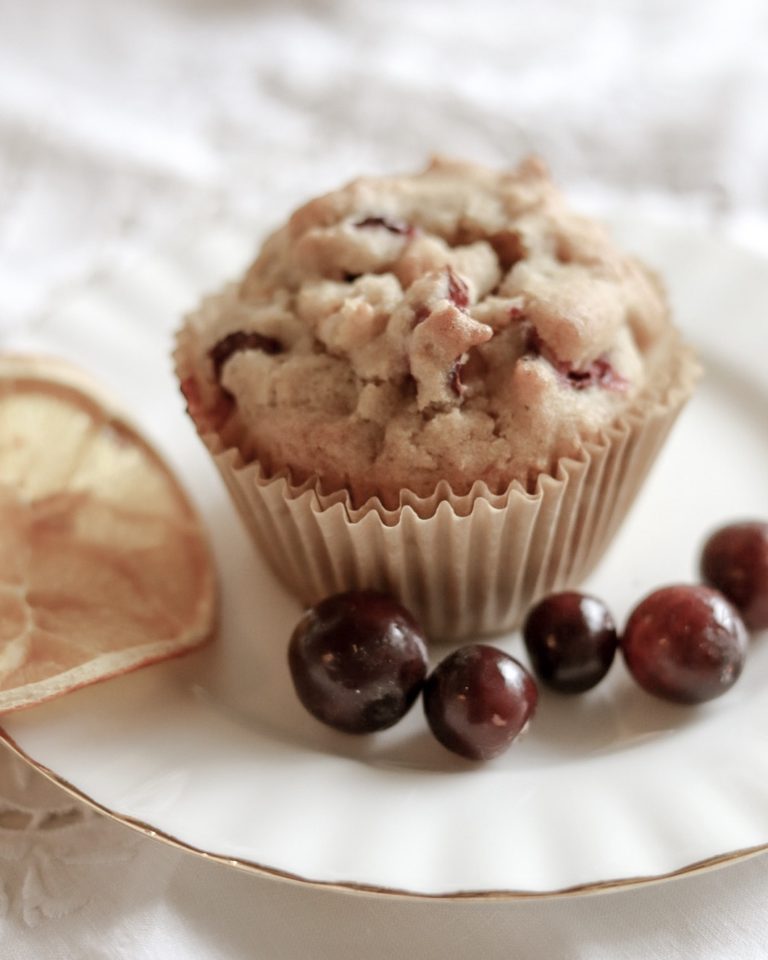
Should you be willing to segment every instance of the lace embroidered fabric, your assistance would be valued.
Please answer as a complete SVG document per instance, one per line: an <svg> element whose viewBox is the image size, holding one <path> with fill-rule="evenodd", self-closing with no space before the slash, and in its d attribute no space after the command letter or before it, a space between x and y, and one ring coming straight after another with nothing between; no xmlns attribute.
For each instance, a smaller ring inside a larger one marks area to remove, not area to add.
<svg viewBox="0 0 768 960"><path fill-rule="evenodd" d="M113 881L116 869L125 867L135 856L141 840L139 835L104 818L48 780L7 751L0 752L0 923L12 921L36 928L42 921L59 919L85 907L97 892Z"/></svg>

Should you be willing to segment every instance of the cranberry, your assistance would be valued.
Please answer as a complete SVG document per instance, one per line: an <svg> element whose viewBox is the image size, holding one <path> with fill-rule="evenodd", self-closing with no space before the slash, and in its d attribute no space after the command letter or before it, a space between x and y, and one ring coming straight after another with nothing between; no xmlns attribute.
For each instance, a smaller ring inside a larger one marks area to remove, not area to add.
<svg viewBox="0 0 768 960"><path fill-rule="evenodd" d="M392 233L398 235L411 236L415 229L409 224L401 220L397 220L381 216L370 216L355 222L354 226L361 229L372 228L383 228Z"/></svg>
<svg viewBox="0 0 768 960"><path fill-rule="evenodd" d="M305 708L323 723L348 733L368 733L388 728L405 715L417 697L427 673L427 651L423 633L410 613L389 596L372 591L353 591L328 597L304 613L291 637L288 654L289 666L296 693Z"/></svg>
<svg viewBox="0 0 768 960"><path fill-rule="evenodd" d="M755 630L768 629L768 522L744 522L726 526L713 533L706 542L701 556L701 575L706 582L722 592L740 612L747 627Z"/></svg>
<svg viewBox="0 0 768 960"><path fill-rule="evenodd" d="M463 647L446 657L428 677L423 694L425 714L432 733L448 749L471 760L486 760L497 756L506 750L525 727L533 714L537 703L537 689L533 678L517 660L491 646L479 644Z"/></svg>
<svg viewBox="0 0 768 960"><path fill-rule="evenodd" d="M594 687L607 673L614 659L618 641L614 620L603 602L593 597L576 592L563 592L547 596L530 610L523 627L523 636L536 677L552 688L562 693L579 693Z"/></svg>
<svg viewBox="0 0 768 960"><path fill-rule="evenodd" d="M726 692L740 676L745 661L748 639L744 624L733 606L717 591L705 586L673 585L658 590L646 597L632 612L621 640L621 646L628 669L638 683L648 692L665 699L690 704L708 701Z"/></svg>
<svg viewBox="0 0 768 960"><path fill-rule="evenodd" d="M447 299L460 310L464 310L468 307L470 300L469 288L465 281L449 266L446 270L447 284ZM432 311L426 304L422 304L414 309L413 326L417 326L429 317ZM451 384L452 388L456 388Z"/></svg>
<svg viewBox="0 0 768 960"><path fill-rule="evenodd" d="M599 357L586 367L578 368L568 362L558 360L552 353L535 328L531 325L526 333L526 352L535 356L541 356L551 364L561 379L575 390L582 390L596 386L615 391L624 391L628 385L627 380L617 372L605 355ZM519 319L521 315L517 308L512 308L515 314L511 314L513 319Z"/></svg>
<svg viewBox="0 0 768 960"><path fill-rule="evenodd" d="M215 345L209 352L214 368L215 375L218 381L223 366L235 353L247 350L259 350L269 355L279 354L284 350L283 346L277 339L255 332L237 331L226 336Z"/></svg>
<svg viewBox="0 0 768 960"><path fill-rule="evenodd" d="M515 320L522 320L525 324L524 328L525 348L526 353L535 357L542 356L551 362L551 354L535 326L529 321L525 319L525 312L520 308L514 306L511 310L511 317Z"/></svg>
<svg viewBox="0 0 768 960"><path fill-rule="evenodd" d="M204 404L200 389L196 380L191 376L184 379L180 385L182 393L186 401L188 411L194 420L204 429L219 429L223 426L233 409L233 401L229 393L223 390L220 397L209 408Z"/></svg>
<svg viewBox="0 0 768 960"><path fill-rule="evenodd" d="M190 376L183 379L180 385L181 392L185 399L189 410L193 415L203 409L203 405L202 398L199 386L194 377Z"/></svg>
<svg viewBox="0 0 768 960"><path fill-rule="evenodd" d="M468 284L450 267L447 268L448 286L448 299L459 309L464 310L469 306L470 298Z"/></svg>
<svg viewBox="0 0 768 960"><path fill-rule="evenodd" d="M466 363L460 358L452 362L448 372L448 386L455 395L460 398L464 395L466 388L462 381L461 372Z"/></svg>
<svg viewBox="0 0 768 960"><path fill-rule="evenodd" d="M581 390L595 386L599 386L605 389L620 391L625 389L627 385L626 379L621 376L604 356L600 356L587 367L582 369L577 369L566 363L559 363L555 365L558 372L575 390Z"/></svg>

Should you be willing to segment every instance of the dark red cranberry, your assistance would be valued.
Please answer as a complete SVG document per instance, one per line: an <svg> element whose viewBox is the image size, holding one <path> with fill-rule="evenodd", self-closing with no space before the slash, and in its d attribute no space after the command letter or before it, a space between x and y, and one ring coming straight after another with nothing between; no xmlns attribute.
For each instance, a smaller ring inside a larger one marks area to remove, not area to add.
<svg viewBox="0 0 768 960"><path fill-rule="evenodd" d="M183 379L180 385L181 392L185 399L190 413L193 415L203 408L202 398L199 386L193 375Z"/></svg>
<svg viewBox="0 0 768 960"><path fill-rule="evenodd" d="M561 376L565 378L574 389L581 390L596 386L611 390L620 391L627 387L627 381L615 369L604 356L598 358L587 367L582 369L578 369L566 363L556 363L555 366Z"/></svg>
<svg viewBox="0 0 768 960"><path fill-rule="evenodd" d="M535 356L541 356L551 364L561 379L575 390L582 390L597 386L608 390L623 391L628 385L627 380L619 374L605 356L599 357L585 368L578 368L570 363L558 360L543 340L537 330L531 325L526 333L525 346L526 352Z"/></svg>
<svg viewBox="0 0 768 960"><path fill-rule="evenodd" d="M726 692L740 676L745 661L748 639L745 626L734 607L717 591L705 586L673 585L658 590L646 597L632 612L621 640L621 647L629 671L643 688L656 696L681 703L692 704L710 700Z"/></svg>
<svg viewBox="0 0 768 960"><path fill-rule="evenodd" d="M449 266L446 270L448 285L448 293L447 298L453 305L462 310L468 307L470 300L469 288L465 281L458 275ZM421 323L429 317L432 311L426 304L422 304L414 309L413 327Z"/></svg>
<svg viewBox="0 0 768 960"><path fill-rule="evenodd" d="M191 376L181 381L181 391L186 401L189 413L202 429L218 429L224 424L231 413L234 405L231 397L226 391L222 390L221 394L211 406L206 407L197 381Z"/></svg>
<svg viewBox="0 0 768 960"><path fill-rule="evenodd" d="M739 611L747 627L754 630L768 629L768 522L744 522L726 526L713 533L706 542L701 556L701 573L704 580L724 594Z"/></svg>
<svg viewBox="0 0 768 960"><path fill-rule="evenodd" d="M618 643L617 633L614 620L604 603L597 598L576 592L562 592L545 597L531 609L524 624L523 636L533 669L538 679L557 691L565 693L579 693L594 687L607 673L613 661Z"/></svg>
<svg viewBox="0 0 768 960"><path fill-rule="evenodd" d="M289 666L296 693L305 708L323 723L349 733L369 733L390 727L405 715L417 697L427 673L427 651L424 635L412 615L391 597L374 591L353 591L328 597L304 613L291 637L288 654Z"/></svg>
<svg viewBox="0 0 768 960"><path fill-rule="evenodd" d="M429 676L424 687L423 697L425 714L432 733L448 749L471 760L488 760L503 753L522 731L534 713L537 701L537 689L534 680L518 661L494 647L478 644L463 647L446 657Z"/></svg>
<svg viewBox="0 0 768 960"><path fill-rule="evenodd" d="M447 268L448 284L448 299L458 308L463 310L469 306L470 298L468 284L450 267Z"/></svg>
<svg viewBox="0 0 768 960"><path fill-rule="evenodd" d="M209 352L214 368L215 375L218 381L223 366L235 353L248 350L258 350L270 355L276 355L283 351L283 346L277 339L255 332L237 331L226 336L215 345Z"/></svg>
<svg viewBox="0 0 768 960"><path fill-rule="evenodd" d="M543 356L547 359L550 359L549 351L535 326L527 320L524 327L525 347L525 352L533 356ZM524 312L519 308L513 307L511 310L513 319L524 319Z"/></svg>
<svg viewBox="0 0 768 960"><path fill-rule="evenodd" d="M372 228L383 228L393 234L408 236L413 235L414 229L411 225L404 221L380 216L370 216L355 222L354 226L361 229Z"/></svg>
<svg viewBox="0 0 768 960"><path fill-rule="evenodd" d="M466 363L459 358L453 362L448 371L448 385L452 392L458 397L462 397L466 389L462 381L461 372Z"/></svg>

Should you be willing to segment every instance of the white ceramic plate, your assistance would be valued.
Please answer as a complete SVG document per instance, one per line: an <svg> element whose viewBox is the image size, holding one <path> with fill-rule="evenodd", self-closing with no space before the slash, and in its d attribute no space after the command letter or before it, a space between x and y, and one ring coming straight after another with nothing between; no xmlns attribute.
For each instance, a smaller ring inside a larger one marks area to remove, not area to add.
<svg viewBox="0 0 768 960"><path fill-rule="evenodd" d="M93 287L25 343L71 357L111 384L179 470L208 521L220 567L224 595L221 639L207 651L90 688L5 720L5 737L35 764L121 819L226 861L315 882L425 895L547 893L662 876L768 845L768 636L756 639L740 684L718 701L696 709L668 706L635 689L619 661L601 687L578 699L543 694L531 732L502 759L474 768L445 752L428 736L419 707L391 732L359 740L325 730L302 711L291 691L284 650L300 606L279 587L244 535L217 477L185 416L169 362L172 328L201 289L216 283L243 265L252 244L242 231L232 230L170 246L162 258ZM701 538L713 526L730 518L768 515L768 263L690 229L618 225L623 240L665 270L679 321L699 348L708 372L624 529L588 587L607 599L621 619L639 597L661 583L692 579ZM520 653L519 636L500 641L508 650Z"/></svg>

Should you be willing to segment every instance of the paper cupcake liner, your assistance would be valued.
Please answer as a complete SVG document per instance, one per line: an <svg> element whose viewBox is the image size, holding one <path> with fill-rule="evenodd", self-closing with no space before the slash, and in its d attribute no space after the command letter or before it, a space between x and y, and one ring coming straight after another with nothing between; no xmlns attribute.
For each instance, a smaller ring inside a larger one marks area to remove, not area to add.
<svg viewBox="0 0 768 960"><path fill-rule="evenodd" d="M254 539L280 580L307 605L344 589L377 588L393 594L420 619L430 639L452 641L503 632L516 626L534 600L547 593L576 586L590 573L616 533L679 412L691 393L699 370L691 351L674 337L658 388L642 393L622 420L593 441L585 442L578 458L561 458L552 474L541 474L533 494L516 482L500 495L478 481L467 494L458 495L443 481L429 498L402 490L399 507L389 510L376 497L355 508L347 491L324 492L317 480L295 485L286 471L270 474L259 461L244 462L243 455L197 416L196 425ZM191 333L188 326L180 332L175 359L180 381L192 374Z"/></svg>

